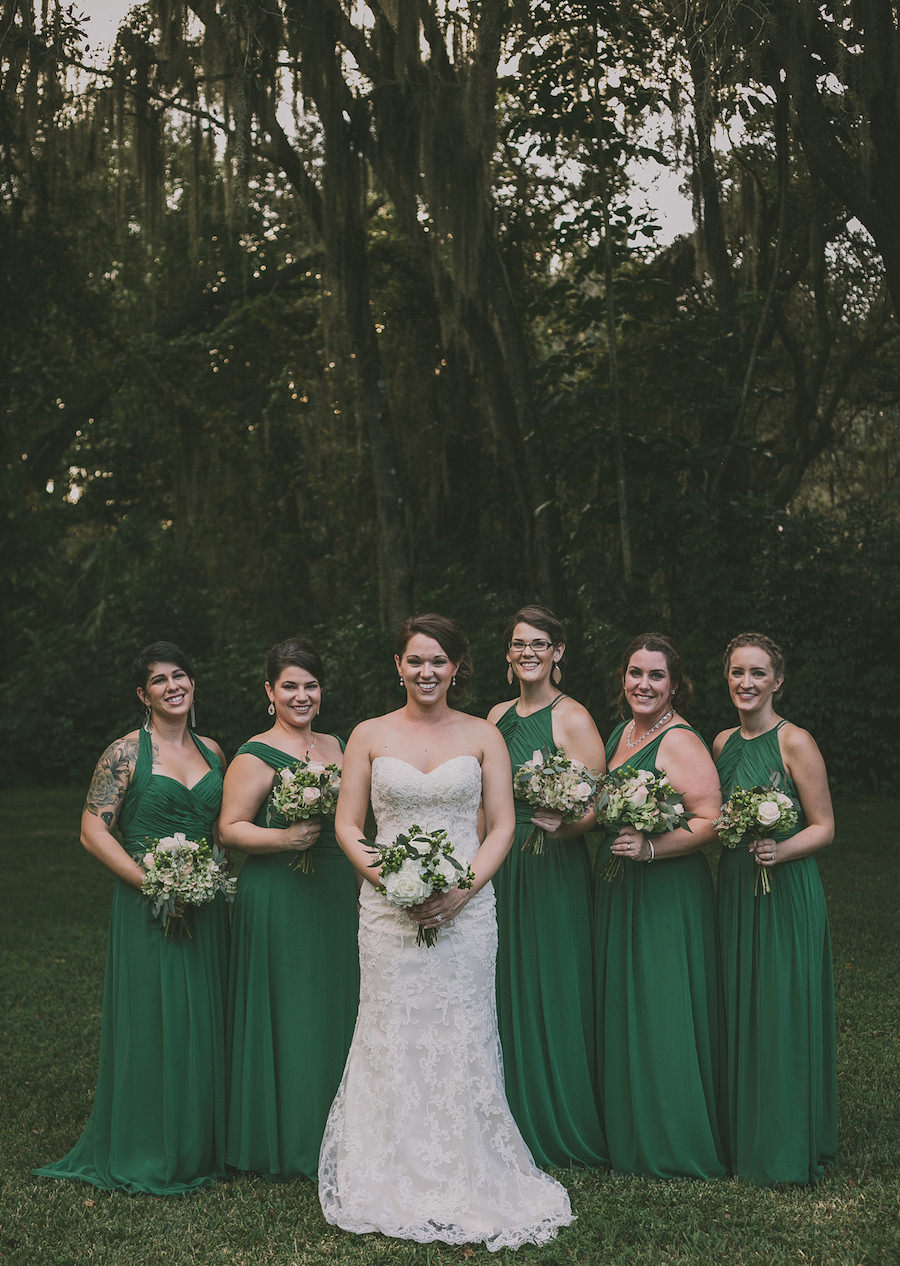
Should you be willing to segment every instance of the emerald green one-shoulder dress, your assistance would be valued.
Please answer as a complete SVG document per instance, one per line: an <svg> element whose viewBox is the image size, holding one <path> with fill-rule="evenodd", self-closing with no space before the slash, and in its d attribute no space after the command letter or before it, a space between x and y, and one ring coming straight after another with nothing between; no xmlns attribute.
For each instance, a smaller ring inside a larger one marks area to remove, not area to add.
<svg viewBox="0 0 900 1266"><path fill-rule="evenodd" d="M834 995L830 938L826 902L815 856L780 863L770 869L771 893L753 895L758 865L746 846L723 848L718 873L718 907L726 1025L726 1109L723 1129L734 1174L765 1186L777 1183L811 1184L822 1176L824 1166L834 1160L837 1140ZM778 739L778 726L750 740L742 737L739 728L727 739L717 763L725 799L737 787L767 786L773 773L781 775L780 789L797 799L797 790L784 769ZM807 825L801 811L797 832Z"/></svg>
<svg viewBox="0 0 900 1266"><path fill-rule="evenodd" d="M609 1161L598 1105L595 1079L594 978L591 939L591 895L590 862L585 836L546 841L542 855L520 851L532 828L533 806L517 799L515 835L512 848L493 879L498 920L497 1003L507 1097L516 1122L538 1165L600 1167ZM553 751L552 704L528 716L520 718L514 704L498 719L498 727L507 744L514 770L530 759L537 748Z"/></svg>
<svg viewBox="0 0 900 1266"><path fill-rule="evenodd" d="M700 852L643 863L623 860L619 875L610 883L602 873L610 856L609 841L598 851L595 887L597 981L598 1077L612 1167L619 1172L667 1177L715 1178L726 1174L725 1157L718 1125L722 1020L713 887L708 861ZM655 762L664 731L623 762L658 774ZM621 724L607 741L607 757L612 760L622 732Z"/></svg>
<svg viewBox="0 0 900 1266"><path fill-rule="evenodd" d="M308 854L314 869L308 875L292 869L298 852L249 853L239 877L234 909L228 1030L230 1060L228 1106L227 1160L229 1165L275 1178L317 1177L318 1158L326 1118L341 1078L356 1019L359 998L358 903L354 869L335 839L333 817L322 817L320 835ZM292 764L296 758L262 742L251 741L239 748L278 770ZM286 827L287 821L273 812L267 819L268 797L256 817L256 825Z"/></svg>
<svg viewBox="0 0 900 1266"><path fill-rule="evenodd" d="M162 1195L179 1194L206 1185L224 1173L225 1125L225 1013L228 952L228 908L222 895L207 905L189 908L185 916L191 936L180 941L165 937L162 924L135 887L116 879L110 921L101 1030L100 1064L93 1109L80 1140L64 1159L34 1171L48 1177L78 1179L99 1187ZM221 806L223 774L220 760L194 735L194 740L211 769L190 789L166 775L152 773L151 735L141 729L136 767L119 818L125 848L138 861L152 840L183 832L189 839L212 838L213 825Z"/></svg>

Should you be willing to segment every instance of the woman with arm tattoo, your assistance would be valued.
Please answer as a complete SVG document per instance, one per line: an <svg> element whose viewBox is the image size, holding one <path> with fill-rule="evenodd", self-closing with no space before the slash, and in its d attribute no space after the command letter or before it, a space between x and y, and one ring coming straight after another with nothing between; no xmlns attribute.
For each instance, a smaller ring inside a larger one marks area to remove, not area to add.
<svg viewBox="0 0 900 1266"><path fill-rule="evenodd" d="M224 757L217 743L196 735L190 725L194 695L194 675L182 652L173 643L157 642L145 648L133 666L137 694L146 711L143 726L112 743L99 759L88 793L81 821L81 843L116 876L108 944L98 1079L93 1110L79 1141L63 1160L34 1171L39 1175L80 1180L99 1187L160 1195L179 1194L207 1184L224 1172L224 1018L228 944L227 908L222 897L190 909L190 923L182 940L164 936L163 925L139 893L145 873L138 861L154 841L181 832L190 840L212 841L222 793Z"/></svg>

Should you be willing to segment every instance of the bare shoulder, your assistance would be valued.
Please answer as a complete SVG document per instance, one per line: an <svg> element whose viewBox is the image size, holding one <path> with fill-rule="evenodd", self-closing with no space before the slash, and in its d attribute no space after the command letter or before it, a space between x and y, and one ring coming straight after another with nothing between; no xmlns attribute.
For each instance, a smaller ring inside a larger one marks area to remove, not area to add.
<svg viewBox="0 0 900 1266"><path fill-rule="evenodd" d="M517 704L517 699L512 699L507 701L498 703L491 708L487 716L487 720L492 724L496 724L501 717L513 707Z"/></svg>
<svg viewBox="0 0 900 1266"><path fill-rule="evenodd" d="M709 750L699 733L682 720L679 724L674 724L664 730L660 746L660 753L664 747L667 752L676 752L680 754L702 753L709 758Z"/></svg>
<svg viewBox="0 0 900 1266"><path fill-rule="evenodd" d="M713 757L717 758L721 752L729 738L736 733L739 727L735 726L720 732L714 740L712 748Z"/></svg>
<svg viewBox="0 0 900 1266"><path fill-rule="evenodd" d="M124 799L136 765L139 749L139 730L134 730L109 745L98 760L85 801L85 811L102 818L109 823Z"/></svg>
<svg viewBox="0 0 900 1266"><path fill-rule="evenodd" d="M790 722L786 722L778 731L779 746L787 767L807 762L824 763L819 747L811 733L805 729Z"/></svg>
<svg viewBox="0 0 900 1266"><path fill-rule="evenodd" d="M199 740L218 757L224 767L226 763L224 752L220 744L209 736L198 736Z"/></svg>
<svg viewBox="0 0 900 1266"><path fill-rule="evenodd" d="M565 730L574 734L595 734L599 731L595 721L588 708L569 696L563 696L553 708L553 718L555 723L561 723Z"/></svg>

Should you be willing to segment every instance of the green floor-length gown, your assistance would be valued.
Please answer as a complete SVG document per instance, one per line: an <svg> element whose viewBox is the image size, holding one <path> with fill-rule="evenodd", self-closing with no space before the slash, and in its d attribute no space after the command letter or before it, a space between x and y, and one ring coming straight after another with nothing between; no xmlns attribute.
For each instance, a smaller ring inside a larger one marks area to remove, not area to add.
<svg viewBox="0 0 900 1266"><path fill-rule="evenodd" d="M598 852L595 886L597 979L598 1077L612 1167L619 1172L668 1177L716 1178L727 1172L717 1118L722 1024L713 887L707 860L700 852L644 863L623 860L619 875L610 883L602 874L610 855L608 840ZM665 731L628 757L625 764L659 773L654 762ZM614 756L622 731L621 724L607 742L607 758Z"/></svg>
<svg viewBox="0 0 900 1266"><path fill-rule="evenodd" d="M745 845L723 849L718 874L718 907L726 1025L725 1094L726 1106L723 1130L733 1172L758 1184L815 1182L835 1156L837 1137L834 996L830 936L825 899L816 859L811 855L770 868L771 893L753 895L758 865ZM784 769L777 736L779 725L749 741L736 730L726 742L717 763L725 798L737 787L768 786L773 772L781 775L780 789L797 799L797 791ZM806 825L801 811L798 832Z"/></svg>
<svg viewBox="0 0 900 1266"><path fill-rule="evenodd" d="M228 951L228 908L221 894L210 904L188 909L185 918L191 936L180 941L164 936L162 923L135 887L116 879L110 923L103 1004L99 1072L92 1113L78 1142L63 1160L35 1171L38 1175L82 1180L99 1187L163 1195L184 1193L207 1184L224 1173L225 1133L225 1016ZM191 790L166 775L152 773L151 735L141 729L136 767L118 820L126 850L139 861L151 841L181 831L190 839L211 838L221 802L223 774L219 758L193 736L210 769Z"/></svg>
<svg viewBox="0 0 900 1266"><path fill-rule="evenodd" d="M229 1021L230 1074L229 1079L227 1161L230 1166L279 1178L316 1177L320 1145L328 1111L339 1084L355 1024L359 993L357 889L352 865L336 842L332 816L321 819L321 834L309 853L313 869L308 875L293 869L298 852L249 854L240 875L233 919ZM254 740L239 748L278 770L294 763L295 757ZM286 826L288 822L273 812L267 820L268 798L256 818L257 826Z"/></svg>
<svg viewBox="0 0 900 1266"><path fill-rule="evenodd" d="M594 990L591 939L591 891L589 855L584 837L546 841L542 855L520 851L532 828L533 807L518 799L513 847L494 878L498 919L497 1002L507 1097L516 1122L538 1165L606 1166L609 1158L599 1112L595 1083ZM541 748L555 752L551 718L552 704L526 717L519 717L514 704L500 718L497 725L508 746L514 771Z"/></svg>

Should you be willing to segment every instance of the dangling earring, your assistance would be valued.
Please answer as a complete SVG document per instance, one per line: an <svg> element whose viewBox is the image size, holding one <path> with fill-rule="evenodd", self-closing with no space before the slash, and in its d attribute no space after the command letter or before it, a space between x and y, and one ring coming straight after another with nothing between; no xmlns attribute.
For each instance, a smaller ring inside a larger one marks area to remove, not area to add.
<svg viewBox="0 0 900 1266"><path fill-rule="evenodd" d="M457 683L456 675L455 674L452 676L451 683L451 687L455 687Z"/></svg>
<svg viewBox="0 0 900 1266"><path fill-rule="evenodd" d="M269 716L274 716L276 710L274 704L274 702L270 701L267 711Z"/></svg>
<svg viewBox="0 0 900 1266"><path fill-rule="evenodd" d="M404 688L405 687L405 683L403 678L401 674L398 678L398 680L400 688Z"/></svg>
<svg viewBox="0 0 900 1266"><path fill-rule="evenodd" d="M190 712L190 729L196 729L196 725L195 710L193 700L192 702Z"/></svg>
<svg viewBox="0 0 900 1266"><path fill-rule="evenodd" d="M510 663L507 670L507 681L509 685L512 685L514 680L514 676L512 668Z"/></svg>
<svg viewBox="0 0 900 1266"><path fill-rule="evenodd" d="M562 677L561 668L558 662L554 664L550 677L552 684L558 686Z"/></svg>
<svg viewBox="0 0 900 1266"><path fill-rule="evenodd" d="M151 717L151 711L150 707L145 705L145 715L142 727L143 730L149 734L151 731L150 721Z"/></svg>

